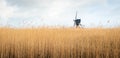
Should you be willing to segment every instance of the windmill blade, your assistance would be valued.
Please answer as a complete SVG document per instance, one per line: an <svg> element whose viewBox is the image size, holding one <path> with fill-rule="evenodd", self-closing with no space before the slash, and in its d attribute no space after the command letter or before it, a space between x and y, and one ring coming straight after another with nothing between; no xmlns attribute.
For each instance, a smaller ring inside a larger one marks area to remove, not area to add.
<svg viewBox="0 0 120 58"><path fill-rule="evenodd" d="M77 12L76 10L75 21L77 18Z"/></svg>

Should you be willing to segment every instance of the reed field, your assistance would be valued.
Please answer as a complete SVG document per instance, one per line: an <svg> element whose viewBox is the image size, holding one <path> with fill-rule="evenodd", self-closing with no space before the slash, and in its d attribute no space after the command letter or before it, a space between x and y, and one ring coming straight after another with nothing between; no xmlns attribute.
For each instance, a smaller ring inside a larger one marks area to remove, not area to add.
<svg viewBox="0 0 120 58"><path fill-rule="evenodd" d="M120 58L120 28L85 28L34 28L24 29L6 28L0 28L0 58Z"/></svg>

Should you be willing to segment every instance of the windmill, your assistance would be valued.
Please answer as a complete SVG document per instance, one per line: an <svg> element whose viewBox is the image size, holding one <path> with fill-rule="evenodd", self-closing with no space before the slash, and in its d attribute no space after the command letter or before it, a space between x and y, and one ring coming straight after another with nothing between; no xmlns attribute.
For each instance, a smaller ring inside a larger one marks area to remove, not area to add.
<svg viewBox="0 0 120 58"><path fill-rule="evenodd" d="M80 26L81 26L81 19L78 19L77 17L77 13L76 11L75 19L72 21L74 21L74 25L76 28Z"/></svg>

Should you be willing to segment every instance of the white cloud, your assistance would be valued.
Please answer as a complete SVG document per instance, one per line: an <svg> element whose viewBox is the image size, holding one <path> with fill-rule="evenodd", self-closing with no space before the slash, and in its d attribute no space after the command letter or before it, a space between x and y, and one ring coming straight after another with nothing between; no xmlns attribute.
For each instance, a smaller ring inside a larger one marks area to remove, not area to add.
<svg viewBox="0 0 120 58"><path fill-rule="evenodd" d="M0 25L5 26L6 25L8 20L9 20L9 18L13 16L14 12L15 9L11 7L6 4L5 0L0 0Z"/></svg>
<svg viewBox="0 0 120 58"><path fill-rule="evenodd" d="M4 0L0 0L0 14L1 18L7 19L8 18L12 16L14 11L15 10L11 7L7 6L6 2Z"/></svg>
<svg viewBox="0 0 120 58"><path fill-rule="evenodd" d="M92 23L93 24L98 25L98 23L100 20L103 21L105 21L110 18L109 17L109 16L113 17L111 19L116 17L114 15L118 16L119 15L120 15L119 10L115 11L114 10L115 8L119 8L117 6L111 7L108 2L108 0L0 0L0 19L3 21L8 21L8 19L11 20L10 22L12 22L13 18L17 19L13 23L17 21L21 20L25 21L23 20L29 21L27 22L33 21L35 22L35 18L39 18L36 21L41 23L42 21L43 20L45 24L50 25L56 25L54 24L62 25L66 25L70 26L71 25L72 27L73 21L72 21L74 18L76 10L79 12L78 15L81 19L82 17L82 23L88 26ZM35 25L35 23L31 23L33 25ZM120 17L117 17L117 18L118 19ZM105 19L103 20L100 19ZM66 22L68 23L65 23Z"/></svg>

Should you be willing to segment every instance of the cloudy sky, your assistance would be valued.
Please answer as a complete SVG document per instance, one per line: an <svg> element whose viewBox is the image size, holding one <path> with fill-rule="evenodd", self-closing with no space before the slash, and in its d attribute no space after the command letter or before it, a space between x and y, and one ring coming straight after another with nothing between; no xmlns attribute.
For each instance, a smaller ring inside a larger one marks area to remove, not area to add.
<svg viewBox="0 0 120 58"><path fill-rule="evenodd" d="M82 20L81 24L82 23L85 27L116 27L120 26L120 0L0 0L0 26L4 26L19 27L33 27L50 26L64 26L69 27L73 26L73 20L75 16L76 10L78 13L78 18L81 18Z"/></svg>

